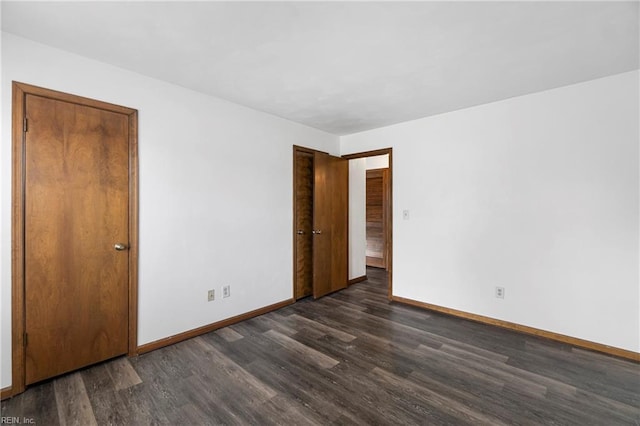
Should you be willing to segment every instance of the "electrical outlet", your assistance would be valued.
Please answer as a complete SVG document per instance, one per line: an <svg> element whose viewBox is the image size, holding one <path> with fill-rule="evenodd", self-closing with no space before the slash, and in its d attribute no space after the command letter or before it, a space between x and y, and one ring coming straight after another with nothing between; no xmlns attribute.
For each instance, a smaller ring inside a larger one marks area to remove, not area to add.
<svg viewBox="0 0 640 426"><path fill-rule="evenodd" d="M213 289L208 291L208 301L214 301L215 299L215 291Z"/></svg>
<svg viewBox="0 0 640 426"><path fill-rule="evenodd" d="M495 287L495 297L498 298L504 299L505 295L505 291L504 287Z"/></svg>
<svg viewBox="0 0 640 426"><path fill-rule="evenodd" d="M230 285L225 285L227 286L223 286L223 298L231 297L230 296Z"/></svg>

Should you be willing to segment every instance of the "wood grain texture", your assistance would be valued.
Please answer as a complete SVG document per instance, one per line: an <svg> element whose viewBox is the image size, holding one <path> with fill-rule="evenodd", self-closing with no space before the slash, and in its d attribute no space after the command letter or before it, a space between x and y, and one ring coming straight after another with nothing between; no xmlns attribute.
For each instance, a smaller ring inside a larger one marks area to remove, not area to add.
<svg viewBox="0 0 640 426"><path fill-rule="evenodd" d="M214 323L183 332L167 338L162 339L142 345L137 348L137 352L141 354L153 351L166 346L172 345L185 340L226 327L281 308L294 303L294 300L287 300L258 309L239 315Z"/></svg>
<svg viewBox="0 0 640 426"><path fill-rule="evenodd" d="M55 426L60 425L56 401L54 385L53 381L49 381L38 385L33 390L16 398L0 403L1 417L7 416L12 417L18 416L22 419L27 419L33 423ZM22 424L28 423L23 420Z"/></svg>
<svg viewBox="0 0 640 426"><path fill-rule="evenodd" d="M55 398L58 411L59 419L61 425L76 426L97 426L97 422L92 408L80 373L72 373L59 379L54 382Z"/></svg>
<svg viewBox="0 0 640 426"><path fill-rule="evenodd" d="M228 327L227 327L216 330L215 333L217 334L227 341L229 342L233 342L235 341L243 338L243 336L232 329Z"/></svg>
<svg viewBox="0 0 640 426"><path fill-rule="evenodd" d="M128 278L128 356L137 356L138 336L138 270L139 248L139 171L138 166L139 162L138 153L138 114L137 110L129 110L128 114L129 120L129 221L129 256L128 269L129 273Z"/></svg>
<svg viewBox="0 0 640 426"><path fill-rule="evenodd" d="M375 169L366 171L366 265L376 267L387 269L388 261L387 263L388 218L388 169Z"/></svg>
<svg viewBox="0 0 640 426"><path fill-rule="evenodd" d="M313 236L313 297L318 298L346 287L348 278L348 162L343 159L320 153L314 153L314 177L313 228L315 232Z"/></svg>
<svg viewBox="0 0 640 426"><path fill-rule="evenodd" d="M24 345L25 325L24 302L24 211L25 193L24 188L25 150L23 125L25 116L25 87L13 81L12 86L12 223L12 245L11 249L12 263L12 290L11 294L12 302L12 377L11 396L23 392L25 388L25 356Z"/></svg>
<svg viewBox="0 0 640 426"><path fill-rule="evenodd" d="M264 334L267 337L280 344L290 352L293 356L298 358L304 362L307 362L315 365L321 368L332 368L340 362L326 355L321 352L307 346L275 330L271 329Z"/></svg>
<svg viewBox="0 0 640 426"><path fill-rule="evenodd" d="M138 384L141 383L141 379L125 358L119 358L107 364L107 368L110 376L114 384L114 389L117 390L125 389Z"/></svg>
<svg viewBox="0 0 640 426"><path fill-rule="evenodd" d="M367 263L367 266L384 267L384 229L383 224L384 220L383 213L383 183L382 176L372 176L372 171L367 171L366 186L366 254L369 263L371 259L376 260L375 264Z"/></svg>
<svg viewBox="0 0 640 426"><path fill-rule="evenodd" d="M128 231L132 247L129 254L129 264L134 268L129 270L129 278L126 282L130 302L129 313L133 318L128 324L130 353L134 353L136 337L137 297L137 112L132 109L95 100L55 91L13 81L12 148L12 167L13 171L12 192L12 363L12 377L11 396L24 391L25 385L25 342L24 338L26 330L25 293L25 249L26 223L24 215L27 205L26 175L28 170L26 137L30 133L23 128L24 120L27 116L27 98L39 98L71 104L80 108L85 107L108 114L127 117L128 121L125 137L129 144L128 161L130 174L136 178L128 181L132 191L128 204L128 209L136 214L129 216ZM35 123L31 121L26 126L27 130L34 130ZM75 137L67 132L66 137ZM91 129L97 133L101 129ZM75 165L77 170L82 165Z"/></svg>
<svg viewBox="0 0 640 426"><path fill-rule="evenodd" d="M27 95L25 109L28 122L25 145L25 325L29 340L26 346L26 384L32 383L125 353L128 348L128 330L129 252L114 250L114 244L120 242L129 245L129 178L128 115L33 95Z"/></svg>
<svg viewBox="0 0 640 426"><path fill-rule="evenodd" d="M635 352L577 338L514 323L444 307L401 297L395 296L391 299L395 302L401 303L458 317L504 328L545 338L604 353L628 359L633 361L640 362L640 353Z"/></svg>
<svg viewBox="0 0 640 426"><path fill-rule="evenodd" d="M28 388L26 392L2 403L2 416L28 416L40 424L90 424L92 414L97 424L135 425L140 424L238 424L285 424L308 425L342 424L525 425L549 424L574 425L634 425L640 421L640 365L630 361L576 348L570 345L403 304L387 302L387 274L378 268L367 268L368 280L314 301L308 298L284 308L228 326L234 336L243 336L229 340L222 333L212 332L134 358L121 358ZM116 391L117 381L112 378L112 363L119 363L118 369L134 371L141 382L128 381L128 387ZM79 402L89 400L90 414Z"/></svg>
<svg viewBox="0 0 640 426"><path fill-rule="evenodd" d="M314 174L313 153L295 149L294 165L295 169L294 184L295 195L294 199L295 217L294 235L295 245L295 298L299 299L311 295L313 291L313 252L312 248L313 240L312 228L313 224L313 198Z"/></svg>
<svg viewBox="0 0 640 426"><path fill-rule="evenodd" d="M12 396L13 394L12 388L13 387L10 386L0 389L0 399L3 400Z"/></svg>

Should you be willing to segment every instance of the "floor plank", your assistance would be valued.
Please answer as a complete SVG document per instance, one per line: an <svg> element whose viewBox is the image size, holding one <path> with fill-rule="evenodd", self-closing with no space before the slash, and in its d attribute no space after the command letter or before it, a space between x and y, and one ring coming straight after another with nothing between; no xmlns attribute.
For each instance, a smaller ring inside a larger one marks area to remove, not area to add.
<svg viewBox="0 0 640 426"><path fill-rule="evenodd" d="M249 425L326 425L485 424L640 425L640 364L555 342L387 301L386 273L368 267L367 280L315 301L309 298L273 312L133 358L119 358L29 387L26 392L1 403L1 417L27 419L41 425Z"/></svg>
<svg viewBox="0 0 640 426"><path fill-rule="evenodd" d="M81 374L78 371L60 378L54 382L54 393L59 416L60 424L64 426L86 426L97 425L93 410L91 406Z"/></svg>

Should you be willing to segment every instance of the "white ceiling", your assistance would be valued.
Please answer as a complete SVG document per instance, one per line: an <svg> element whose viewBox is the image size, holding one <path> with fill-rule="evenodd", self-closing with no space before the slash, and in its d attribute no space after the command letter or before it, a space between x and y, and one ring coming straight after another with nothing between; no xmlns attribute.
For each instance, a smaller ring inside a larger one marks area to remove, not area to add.
<svg viewBox="0 0 640 426"><path fill-rule="evenodd" d="M4 31L212 95L333 133L343 135L627 71L639 68L639 3L631 2L232 2L2 2L2 27Z"/></svg>

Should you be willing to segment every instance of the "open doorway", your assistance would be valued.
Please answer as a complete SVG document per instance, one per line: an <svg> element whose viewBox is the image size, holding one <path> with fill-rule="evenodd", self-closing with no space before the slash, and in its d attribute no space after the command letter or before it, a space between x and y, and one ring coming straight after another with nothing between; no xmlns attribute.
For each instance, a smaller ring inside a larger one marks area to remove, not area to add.
<svg viewBox="0 0 640 426"><path fill-rule="evenodd" d="M366 170L365 211L365 217L366 227L365 232L366 246L365 261L367 267L380 268L386 270L388 269L388 248L387 243L388 225L386 219L388 212L389 192L388 169L388 154L384 155L364 158Z"/></svg>
<svg viewBox="0 0 640 426"><path fill-rule="evenodd" d="M374 267L385 271L388 275L388 298L391 299L392 291L392 162L392 148L378 150L346 155L342 157L349 160L349 283L353 284L367 279L367 267Z"/></svg>

